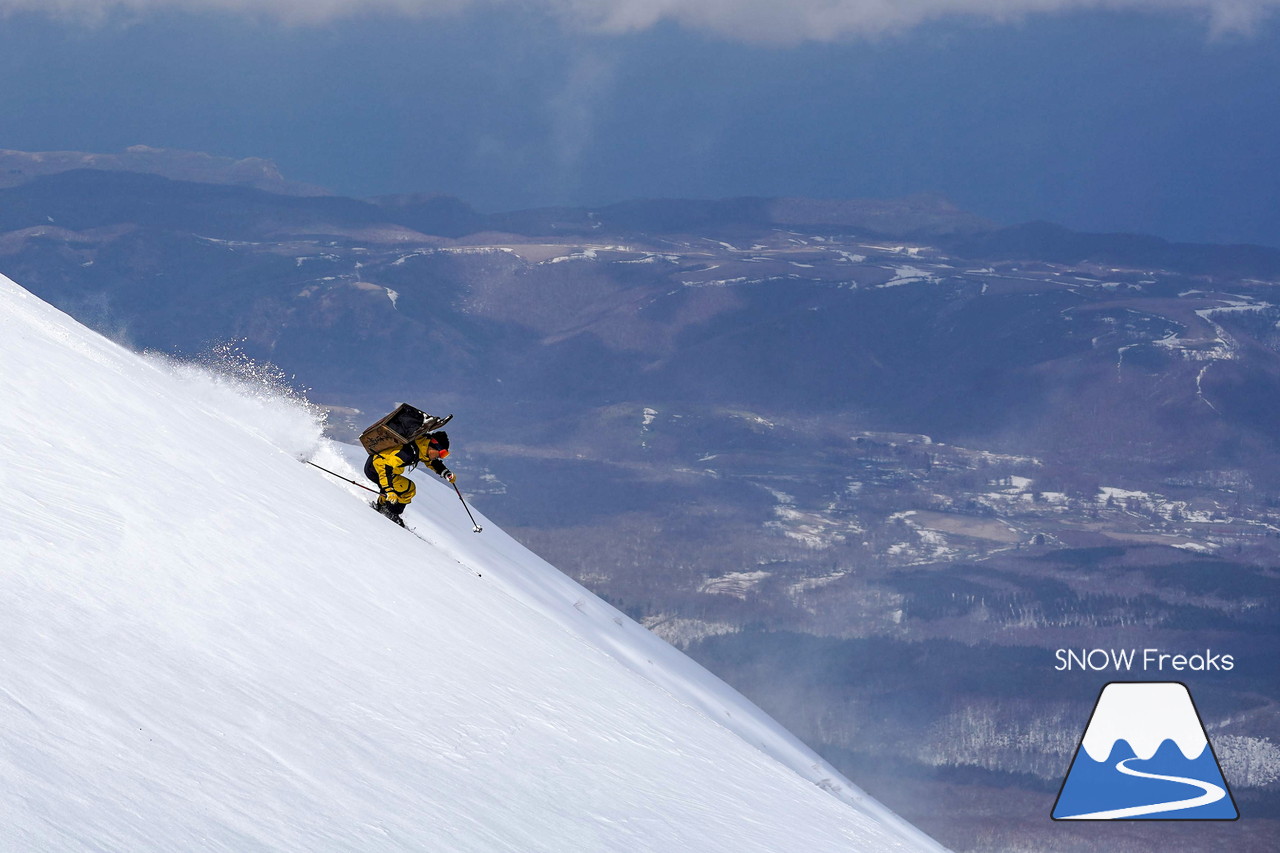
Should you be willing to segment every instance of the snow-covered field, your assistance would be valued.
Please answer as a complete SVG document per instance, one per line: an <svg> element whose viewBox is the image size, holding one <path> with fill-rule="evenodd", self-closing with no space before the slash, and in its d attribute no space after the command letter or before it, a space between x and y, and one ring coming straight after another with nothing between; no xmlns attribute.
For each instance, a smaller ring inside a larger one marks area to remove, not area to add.
<svg viewBox="0 0 1280 853"><path fill-rule="evenodd" d="M734 851L878 851L942 849L865 795L726 685L526 550L481 516L484 532L476 535L453 491L419 471L419 498L405 516L423 539L397 528L362 505L367 494L297 461L303 456L357 479L358 449L328 443L308 406L253 382L128 353L0 277L0 757L0 849L27 851ZM460 486L467 487L465 413L453 429Z"/></svg>

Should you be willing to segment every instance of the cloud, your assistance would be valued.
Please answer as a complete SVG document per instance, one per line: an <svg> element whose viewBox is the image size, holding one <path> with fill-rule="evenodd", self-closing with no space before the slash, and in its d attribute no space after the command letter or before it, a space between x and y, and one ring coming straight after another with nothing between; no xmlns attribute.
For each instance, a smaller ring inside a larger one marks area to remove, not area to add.
<svg viewBox="0 0 1280 853"><path fill-rule="evenodd" d="M1280 5L1280 0L792 0L782 3L771 0L564 0L551 4L592 28L617 32L643 29L664 20L731 38L755 42L794 43L804 41L837 41L854 37L902 31L926 22L951 18L1011 22L1038 14L1096 10L1126 10L1193 13L1204 16L1215 33L1249 31Z"/></svg>
<svg viewBox="0 0 1280 853"><path fill-rule="evenodd" d="M1087 10L1127 10L1192 13L1203 17L1214 34L1250 31L1280 6L1280 0L785 0L527 0L0 0L0 13L38 12L66 19L98 22L117 12L137 14L166 9L232 12L297 24L310 24L374 14L427 17L450 14L472 8L501 12L504 7L539 9L571 26L588 31L615 34L642 31L665 21L733 40L761 43L792 44L808 41L827 42L905 30L929 21L964 18L1000 22L1018 21L1032 15Z"/></svg>
<svg viewBox="0 0 1280 853"><path fill-rule="evenodd" d="M25 13L41 13L55 18L92 24L100 23L114 14L142 15L151 12L174 10L192 12L224 12L280 21L292 24L317 24L339 19L377 13L410 16L449 14L476 4L475 0L0 0L0 14Z"/></svg>

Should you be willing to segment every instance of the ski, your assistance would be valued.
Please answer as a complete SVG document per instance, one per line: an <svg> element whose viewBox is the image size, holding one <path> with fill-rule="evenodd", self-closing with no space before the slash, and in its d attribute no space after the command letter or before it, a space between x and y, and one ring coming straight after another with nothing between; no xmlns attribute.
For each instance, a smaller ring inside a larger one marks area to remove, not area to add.
<svg viewBox="0 0 1280 853"><path fill-rule="evenodd" d="M420 430L422 433L435 431L447 424L454 416L452 413L442 418L435 416L427 416Z"/></svg>

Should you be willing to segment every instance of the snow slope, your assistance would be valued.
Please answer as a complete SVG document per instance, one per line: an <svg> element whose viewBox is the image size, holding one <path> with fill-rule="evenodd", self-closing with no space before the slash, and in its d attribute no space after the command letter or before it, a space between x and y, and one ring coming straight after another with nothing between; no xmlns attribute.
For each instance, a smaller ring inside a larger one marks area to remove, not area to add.
<svg viewBox="0 0 1280 853"><path fill-rule="evenodd" d="M368 495L297 461L302 455L357 478L352 449L326 442L307 407L251 385L130 353L93 333L0 276L0 788L0 849L32 851L720 851L909 851L942 849L865 795L732 690L479 518L485 532L475 535L453 491L419 471L419 496L406 518L429 543L395 527L361 504ZM461 486L466 484L464 415L454 431Z"/></svg>

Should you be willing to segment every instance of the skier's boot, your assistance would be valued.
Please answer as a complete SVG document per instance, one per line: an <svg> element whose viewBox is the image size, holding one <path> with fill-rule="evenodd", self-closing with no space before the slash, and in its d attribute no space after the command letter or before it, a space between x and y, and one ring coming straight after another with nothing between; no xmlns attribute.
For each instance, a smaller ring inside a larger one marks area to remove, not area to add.
<svg viewBox="0 0 1280 853"><path fill-rule="evenodd" d="M404 528L405 524L401 516L405 504L385 502L380 498L371 504L374 509L398 525Z"/></svg>

